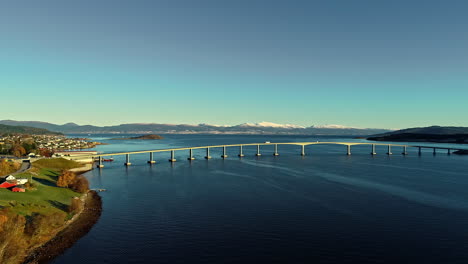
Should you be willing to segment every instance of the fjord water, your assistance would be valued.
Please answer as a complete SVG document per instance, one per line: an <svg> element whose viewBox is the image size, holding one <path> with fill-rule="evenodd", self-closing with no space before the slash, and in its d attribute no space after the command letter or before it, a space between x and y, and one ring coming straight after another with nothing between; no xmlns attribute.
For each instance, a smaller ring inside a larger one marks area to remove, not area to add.
<svg viewBox="0 0 468 264"><path fill-rule="evenodd" d="M116 161L105 163L105 168L86 173L92 188L106 188L106 192L99 193L103 199L103 214L91 231L52 263L245 263L249 262L318 263L468 263L468 156L447 155L443 150L434 156L429 150L418 156L416 149L409 149L409 156L400 155L402 149L394 148L392 156L386 156L386 147L377 147L377 156L369 155L371 146L353 146L351 156L346 156L346 147L337 145L316 145L306 147L306 157L300 156L300 146L279 146L279 157L272 157L273 146L262 146L262 157L255 157L256 147L244 147L245 158L237 158L238 148L228 148L228 159L222 160L220 149L211 149L212 160L204 160L205 150L194 151L195 160L189 163L186 151L176 152L177 163L168 163L169 153L155 153L155 165L147 165L148 154L131 155L131 167L124 167L124 157L114 157ZM271 136L169 135L160 141L128 140L106 140L113 135L97 135L92 138L112 144L97 147L99 151L111 152L178 147L261 142L318 141L360 141L350 138Z"/></svg>

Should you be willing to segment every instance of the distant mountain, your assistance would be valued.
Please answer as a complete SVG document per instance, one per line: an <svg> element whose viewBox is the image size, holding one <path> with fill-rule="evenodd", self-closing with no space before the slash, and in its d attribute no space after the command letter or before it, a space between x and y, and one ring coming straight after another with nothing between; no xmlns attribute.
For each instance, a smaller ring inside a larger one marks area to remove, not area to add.
<svg viewBox="0 0 468 264"><path fill-rule="evenodd" d="M43 128L53 131L65 133L127 133L150 134L268 134L291 135L345 135L364 136L391 131L386 129L366 129L354 128L337 125L304 127L290 124L278 124L269 122L251 123L247 123L231 126L227 126L204 124L193 125L187 124L166 124L144 123L138 123L124 124L112 126L105 126L79 125L72 123L68 123L63 125L59 125L43 122L27 121L1 120L0 124L15 125L25 125L34 127Z"/></svg>
<svg viewBox="0 0 468 264"><path fill-rule="evenodd" d="M368 138L369 140L382 141L412 142L428 142L451 143L468 143L468 127L431 126L429 127L421 127L404 129L385 133L372 136Z"/></svg>
<svg viewBox="0 0 468 264"><path fill-rule="evenodd" d="M317 125L312 127L317 128L325 128L342 129L352 129L352 127L342 126L344 125L329 124L331 125Z"/></svg>
<svg viewBox="0 0 468 264"><path fill-rule="evenodd" d="M288 124L278 124L270 122L262 122L258 123L244 123L236 126L239 127L248 127L263 128L267 127L278 128L284 128L288 129L293 128L304 128L306 127L296 125Z"/></svg>
<svg viewBox="0 0 468 264"><path fill-rule="evenodd" d="M41 135L46 134L62 134L57 132L52 132L48 130L40 128L23 126L12 126L8 125L0 124L0 135L7 134L37 134Z"/></svg>

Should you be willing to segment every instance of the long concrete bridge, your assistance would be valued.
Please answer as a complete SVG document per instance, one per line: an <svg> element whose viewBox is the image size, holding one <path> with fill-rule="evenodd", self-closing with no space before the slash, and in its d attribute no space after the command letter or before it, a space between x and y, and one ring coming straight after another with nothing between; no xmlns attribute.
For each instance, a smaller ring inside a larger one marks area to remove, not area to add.
<svg viewBox="0 0 468 264"><path fill-rule="evenodd" d="M169 161L172 162L176 162L175 155L175 151L188 151L188 160L194 160L193 154L193 150L200 149L206 149L206 154L205 159L211 159L210 153L210 149L217 148L221 148L223 152L222 153L221 158L228 158L226 148L239 147L239 157L244 157L243 148L247 146L256 146L257 151L255 155L257 156L261 156L261 146L274 146L274 151L272 155L277 156L279 155L278 146L283 145L293 145L300 146L300 153L302 156L306 155L305 150L305 146L312 145L322 145L327 144L338 145L342 145L346 146L346 154L351 156L351 147L357 145L368 145L371 147L370 152L371 155L376 155L376 146L387 146L387 155L392 155L392 147L402 147L402 155L407 155L407 148L418 148L418 154L421 155L422 148L428 148L433 149L433 154L435 155L437 149L447 150L447 154L450 155L452 150L461 150L463 149L444 147L422 146L395 144L381 143L353 142L296 142L274 143L267 142L261 143L234 144L224 145L198 146L192 147L174 148L125 152L109 153L103 153L92 155L76 155L75 158L89 158L98 159L97 167L103 169L102 158L108 156L116 156L125 155L126 159L125 166L131 166L130 155L137 154L149 153L149 158L148 163L152 164L156 162L153 158L153 153L164 152L170 152L171 154Z"/></svg>

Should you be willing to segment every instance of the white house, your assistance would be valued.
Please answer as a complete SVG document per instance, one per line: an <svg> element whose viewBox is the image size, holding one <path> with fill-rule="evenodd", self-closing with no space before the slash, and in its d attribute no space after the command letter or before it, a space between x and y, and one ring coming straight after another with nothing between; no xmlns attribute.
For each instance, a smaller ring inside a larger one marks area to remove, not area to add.
<svg viewBox="0 0 468 264"><path fill-rule="evenodd" d="M6 177L5 180L10 181L12 181L16 179L13 175L10 175Z"/></svg>
<svg viewBox="0 0 468 264"><path fill-rule="evenodd" d="M21 185L22 185L28 182L28 179L20 178L22 179L16 179L16 184Z"/></svg>

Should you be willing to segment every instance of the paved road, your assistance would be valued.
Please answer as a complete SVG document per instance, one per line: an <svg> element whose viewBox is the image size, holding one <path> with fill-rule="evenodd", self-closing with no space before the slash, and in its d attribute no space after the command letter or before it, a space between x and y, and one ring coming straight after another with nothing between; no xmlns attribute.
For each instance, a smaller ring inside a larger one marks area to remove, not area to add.
<svg viewBox="0 0 468 264"><path fill-rule="evenodd" d="M9 175L14 175L19 174L26 171L27 170L31 168L31 163L28 161L23 161L19 170L13 173L6 175L0 176L0 178L4 178Z"/></svg>
<svg viewBox="0 0 468 264"><path fill-rule="evenodd" d="M18 174L24 172L29 169L31 168L31 163L28 161L23 161L21 166L19 170L14 173L13 174L13 175Z"/></svg>

